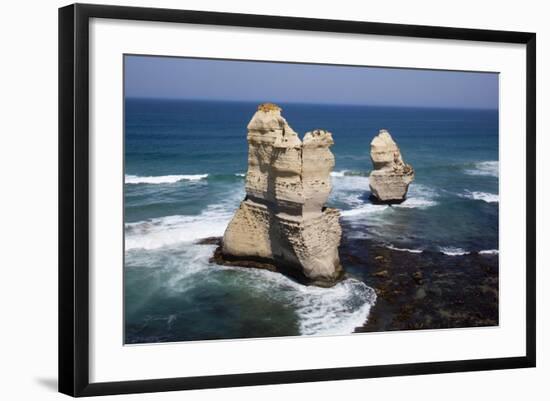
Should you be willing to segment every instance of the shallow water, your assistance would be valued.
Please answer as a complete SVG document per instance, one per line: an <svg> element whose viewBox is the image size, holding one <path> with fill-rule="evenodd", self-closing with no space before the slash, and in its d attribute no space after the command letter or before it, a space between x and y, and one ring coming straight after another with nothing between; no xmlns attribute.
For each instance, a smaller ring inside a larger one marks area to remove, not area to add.
<svg viewBox="0 0 550 401"><path fill-rule="evenodd" d="M193 244L200 238L221 236L244 194L244 176L247 164L246 126L257 106L249 103L171 101L128 99L126 105L125 168L125 287L126 343L309 334L346 334L363 324L375 299L373 290L358 279L349 279L329 290L302 286L279 274L250 269L220 267L207 262L213 251L213 246ZM301 136L309 129L324 128L333 132L336 166L332 176L333 188L329 204L342 210L342 219L351 229L349 238L365 238L387 247L414 253L423 250L442 252L457 258L470 251L498 252L498 115L497 111L424 109L283 104L283 115ZM369 149L370 140L382 128L388 129L400 147L405 160L415 168L416 178L409 191L408 199L398 206L372 205L369 200L368 175L371 168Z"/></svg>

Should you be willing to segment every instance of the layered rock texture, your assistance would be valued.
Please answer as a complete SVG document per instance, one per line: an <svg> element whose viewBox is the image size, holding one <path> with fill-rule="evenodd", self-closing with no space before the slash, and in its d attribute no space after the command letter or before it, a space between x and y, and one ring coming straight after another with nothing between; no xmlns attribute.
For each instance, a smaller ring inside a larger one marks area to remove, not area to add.
<svg viewBox="0 0 550 401"><path fill-rule="evenodd" d="M375 201L386 203L399 203L405 200L409 185L414 180L414 169L408 164L404 163L400 150L388 131L384 130L380 130L378 135L371 141L371 157L374 168L369 177L369 183L372 195Z"/></svg>
<svg viewBox="0 0 550 401"><path fill-rule="evenodd" d="M342 274L338 251L341 234L338 210L324 207L331 190L330 173L334 166L334 157L329 148L334 144L331 133L322 130L308 131L302 142L281 114L281 109L276 105L268 103L260 105L248 126L248 169L246 177L246 196L224 233L221 251L223 259L250 266L257 262L259 268L265 264L277 266L277 270L285 271L316 285L330 285L338 280Z"/></svg>

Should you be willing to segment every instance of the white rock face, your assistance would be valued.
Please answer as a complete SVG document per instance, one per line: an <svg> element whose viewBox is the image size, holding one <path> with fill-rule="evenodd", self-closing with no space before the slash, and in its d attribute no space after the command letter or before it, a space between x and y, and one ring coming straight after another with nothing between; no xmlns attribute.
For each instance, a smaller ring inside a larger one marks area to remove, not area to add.
<svg viewBox="0 0 550 401"><path fill-rule="evenodd" d="M389 132L385 130L380 130L378 135L371 141L371 158L374 168L369 177L369 183L372 195L380 202L395 203L401 202L405 200L408 188L410 184L414 179L414 169L403 161L401 153L397 145L392 138Z"/></svg>
<svg viewBox="0 0 550 401"><path fill-rule="evenodd" d="M272 104L261 104L248 125L248 169L246 177L246 196L224 233L222 252L225 258L272 263L296 271L315 284L328 285L336 281L342 273L338 252L341 234L338 210L323 207L331 191L330 173L334 166L334 157L329 148L334 142L330 133L322 130L309 131L302 142L281 115L281 108Z"/></svg>

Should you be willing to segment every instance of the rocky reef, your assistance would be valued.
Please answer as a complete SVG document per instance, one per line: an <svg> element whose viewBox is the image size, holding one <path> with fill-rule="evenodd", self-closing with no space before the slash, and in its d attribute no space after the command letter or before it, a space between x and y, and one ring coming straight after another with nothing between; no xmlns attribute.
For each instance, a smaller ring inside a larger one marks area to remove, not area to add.
<svg viewBox="0 0 550 401"><path fill-rule="evenodd" d="M338 252L341 234L338 210L324 207L331 190L330 173L334 166L334 157L329 147L334 144L331 133L323 130L316 130L306 133L302 142L281 114L281 108L271 103L260 105L248 125L248 167L245 186L246 196L226 229L221 247L215 252L214 261L220 263L272 269L287 273L305 282L321 286L331 286L343 275Z"/></svg>
<svg viewBox="0 0 550 401"><path fill-rule="evenodd" d="M399 203L405 200L409 185L414 180L414 169L403 161L401 153L399 148L387 130L380 130L378 135L372 140L370 153L373 165L373 169L369 177L369 183L373 201L384 203Z"/></svg>

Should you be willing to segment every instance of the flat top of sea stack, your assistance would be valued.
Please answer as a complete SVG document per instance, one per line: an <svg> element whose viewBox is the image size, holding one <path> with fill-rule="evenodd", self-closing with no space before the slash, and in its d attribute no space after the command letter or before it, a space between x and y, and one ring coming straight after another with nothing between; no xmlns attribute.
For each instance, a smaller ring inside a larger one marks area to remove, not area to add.
<svg viewBox="0 0 550 401"><path fill-rule="evenodd" d="M317 129L306 133L303 140L304 145L308 146L309 145L316 145L329 146L334 144L333 138L331 133L327 131L321 129Z"/></svg>
<svg viewBox="0 0 550 401"><path fill-rule="evenodd" d="M258 106L258 111L268 112L271 111L279 111L283 110L277 105L273 103L263 103Z"/></svg>

